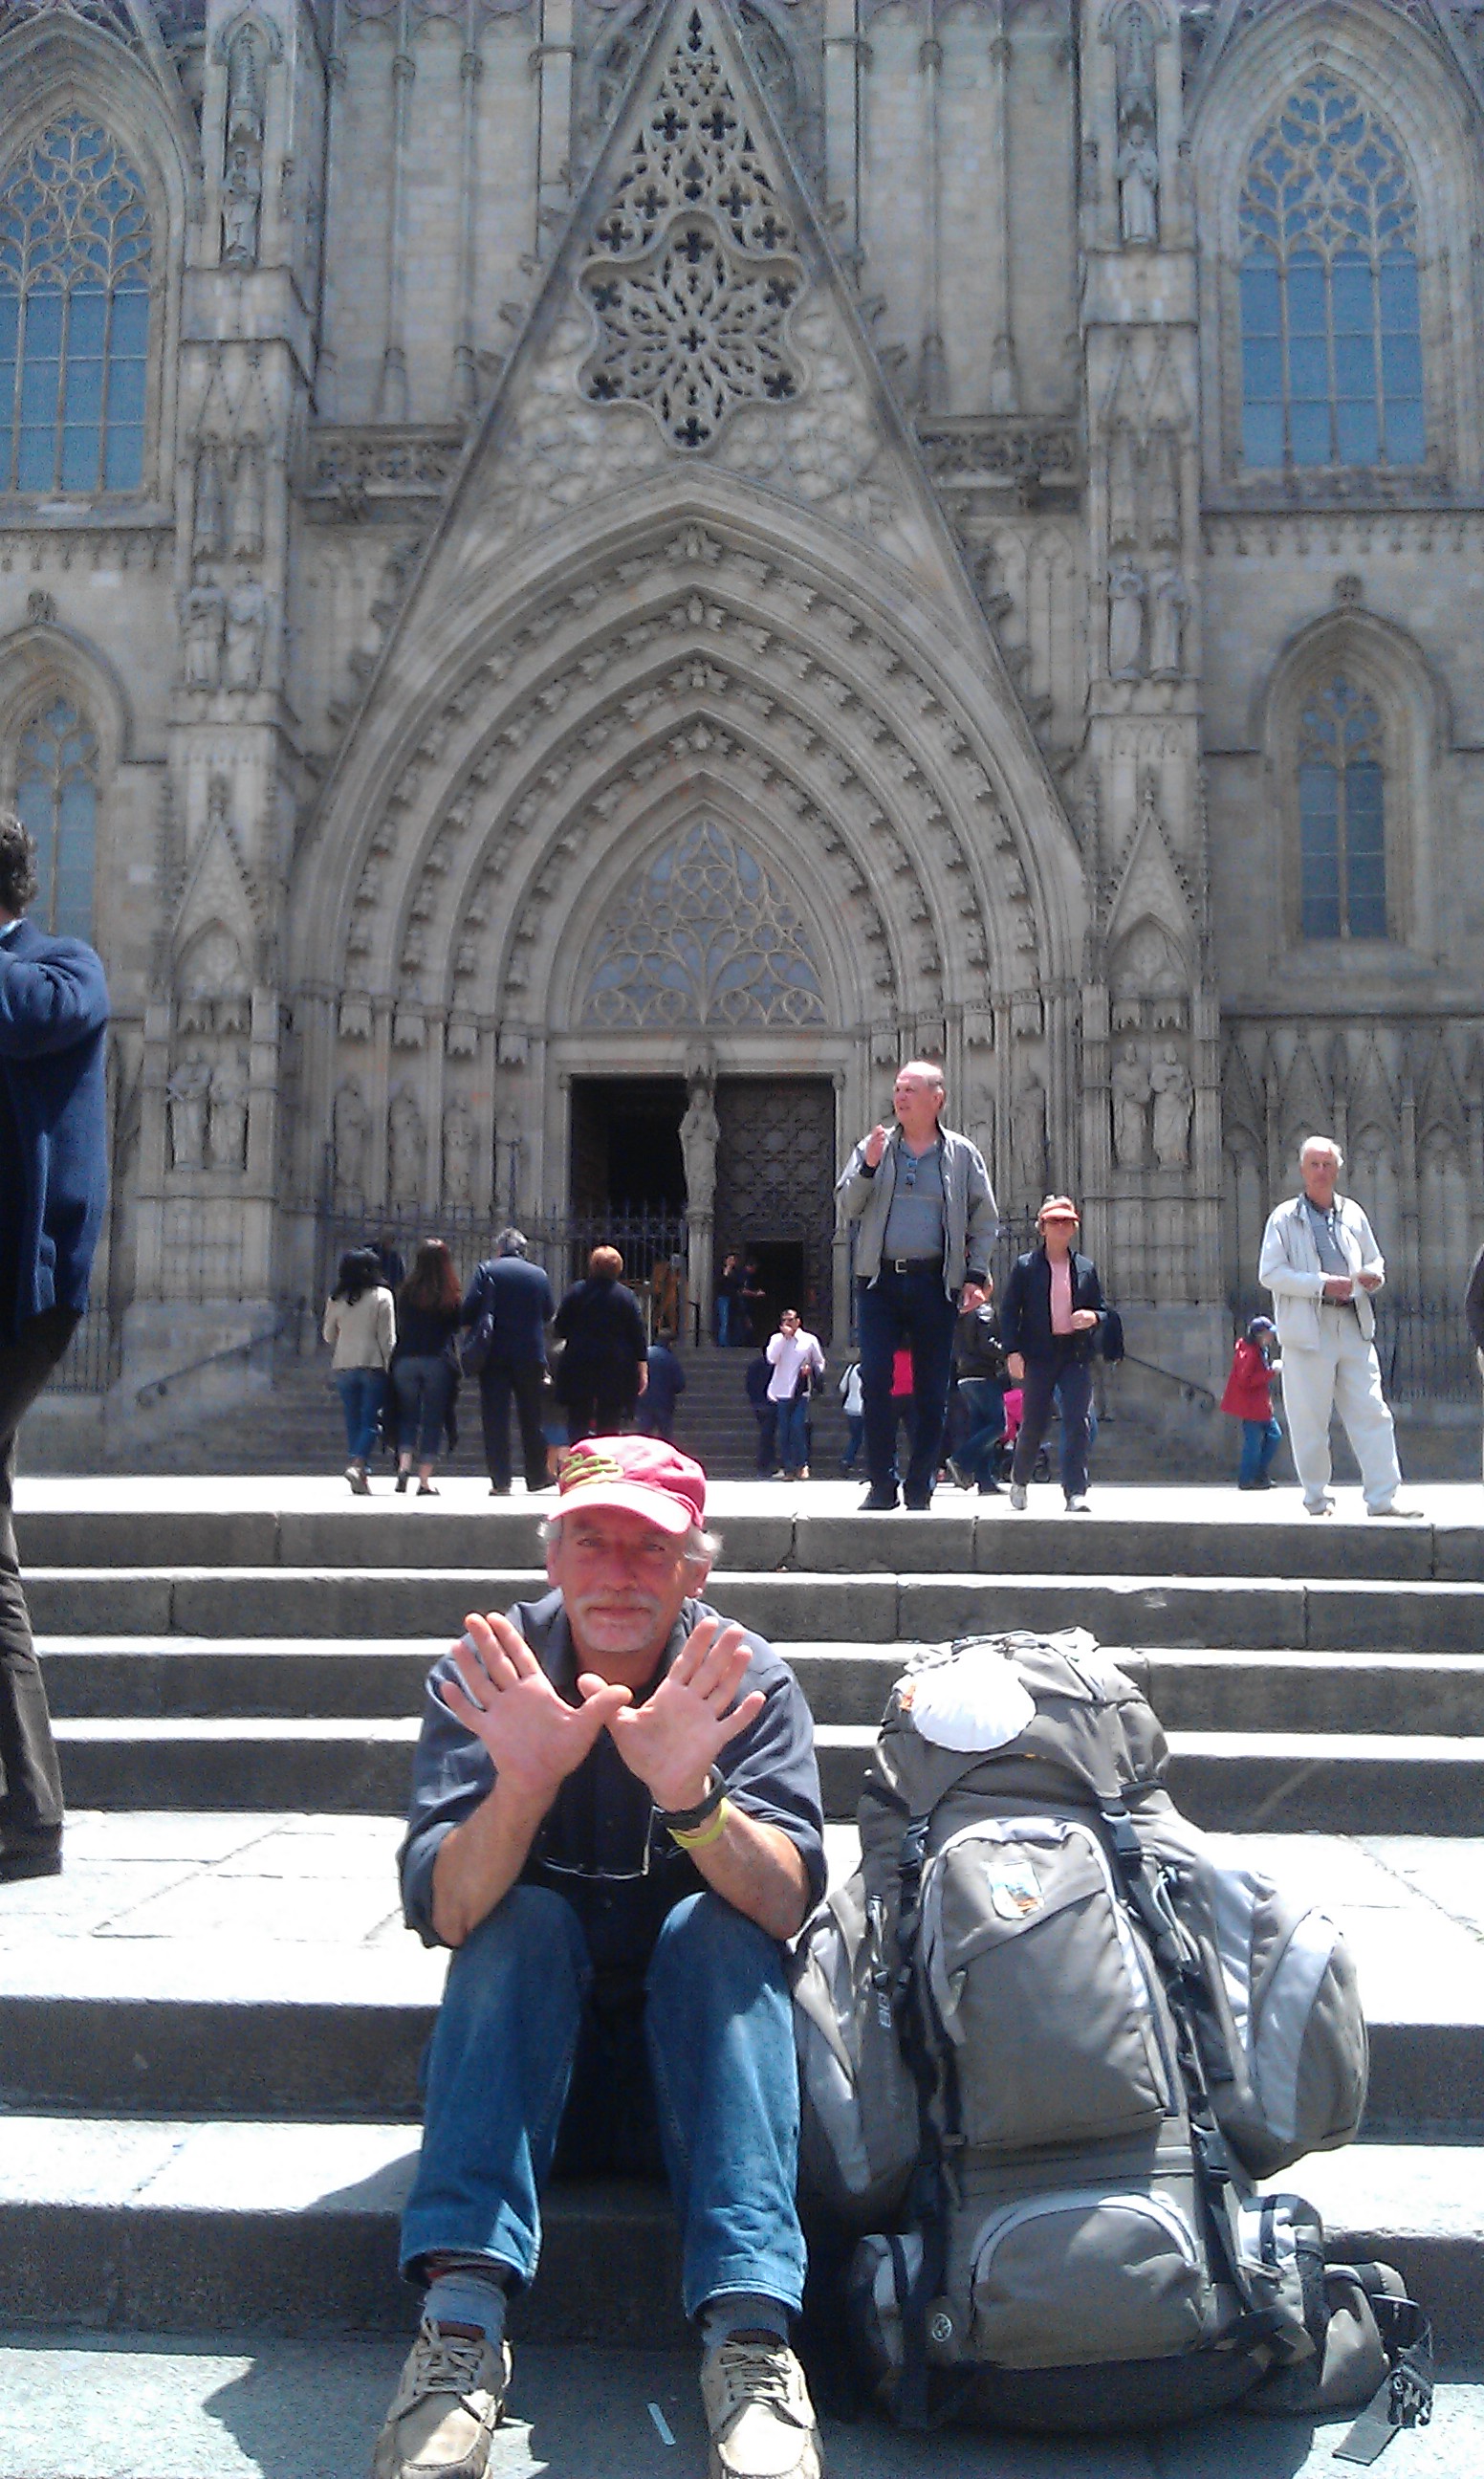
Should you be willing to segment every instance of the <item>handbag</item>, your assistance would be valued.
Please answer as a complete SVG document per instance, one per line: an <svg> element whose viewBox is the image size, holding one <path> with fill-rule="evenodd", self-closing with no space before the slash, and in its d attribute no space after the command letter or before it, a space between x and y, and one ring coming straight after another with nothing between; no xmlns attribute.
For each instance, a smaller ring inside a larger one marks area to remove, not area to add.
<svg viewBox="0 0 1484 2479"><path fill-rule="evenodd" d="M484 1309L460 1345L459 1364L464 1374L476 1379L488 1363L493 1346L495 1331L495 1317L492 1310Z"/></svg>

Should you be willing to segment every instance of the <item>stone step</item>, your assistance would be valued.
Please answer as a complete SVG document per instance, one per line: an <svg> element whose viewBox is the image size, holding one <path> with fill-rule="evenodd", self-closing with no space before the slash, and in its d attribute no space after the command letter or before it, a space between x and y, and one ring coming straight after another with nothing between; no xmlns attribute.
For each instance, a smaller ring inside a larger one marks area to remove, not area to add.
<svg viewBox="0 0 1484 2479"><path fill-rule="evenodd" d="M399 1814L405 1810L418 1720L409 1718L315 1720L249 1718L58 1721L56 1733L68 1804L113 1810L134 1808L293 1809L329 1814ZM1484 1815L1484 1738L1198 1731L1170 1733L1170 1790L1197 1823L1218 1829L1471 1835ZM870 1725L818 1724L816 1740L827 1814L853 1816L874 1730Z"/></svg>
<svg viewBox="0 0 1484 2479"><path fill-rule="evenodd" d="M414 2306L396 2273L397 2223L415 2162L417 2133L406 2124L93 2118L16 2114L6 2119L0 2163L0 2316L16 2326L83 2322L191 2332L221 2328L405 2330ZM1394 2262L1427 2307L1449 2356L1465 2356L1484 2346L1484 2160L1472 2147L1365 2144L1302 2163L1282 2182L1309 2195L1324 2213L1329 2249L1335 2257ZM611 2183L553 2186L548 2200L541 2278L513 2319L513 2330L550 2341L680 2347L678 2251L672 2215L662 2189Z"/></svg>
<svg viewBox="0 0 1484 2479"><path fill-rule="evenodd" d="M390 1718L419 1713L427 1668L447 1650L447 1639L357 1641L143 1637L39 1639L51 1708L58 1719L199 1718ZM1449 1735L1484 1735L1484 1655L1168 1651L1122 1650L1120 1666L1145 1689L1167 1728ZM775 1648L795 1669L818 1722L875 1725L903 1665L920 1648L908 1643L864 1648L784 1641Z"/></svg>
<svg viewBox="0 0 1484 2479"><path fill-rule="evenodd" d="M825 1482L788 1486L724 1482L712 1495L711 1516L722 1533L726 1568L845 1573L974 1572L1024 1575L1311 1578L1320 1581L1484 1583L1484 1525L1456 1520L1399 1525L1362 1521L1304 1522L1258 1498L1258 1516L1232 1515L1233 1493L1180 1491L1181 1514L1159 1518L1131 1511L1154 1493L1124 1491L1118 1513L1068 1520L1058 1512L1012 1514L1005 1498L986 1500L945 1488L926 1514L859 1515L856 1486ZM31 1570L164 1567L514 1569L539 1563L537 1527L551 1499L527 1499L520 1484L509 1500L492 1500L479 1483L454 1478L436 1501L397 1498L379 1477L371 1499L325 1499L330 1483L243 1483L234 1495L217 1482L207 1502L172 1506L159 1488L137 1500L122 1483L97 1485L94 1504L77 1504L72 1483L31 1482L15 1522L23 1563Z"/></svg>
<svg viewBox="0 0 1484 2479"><path fill-rule="evenodd" d="M722 1570L713 1574L707 1593L720 1609L773 1640L890 1644L1020 1627L1044 1630L1078 1623L1110 1647L1462 1653L1484 1651L1484 1587L1458 1582L1342 1582L1208 1576L1017 1574L943 1571L928 1573L762 1572ZM33 1568L26 1572L33 1624L43 1634L166 1634L358 1639L455 1635L470 1608L502 1607L546 1588L541 1570L458 1567L371 1570L360 1564L336 1570L280 1566Z"/></svg>

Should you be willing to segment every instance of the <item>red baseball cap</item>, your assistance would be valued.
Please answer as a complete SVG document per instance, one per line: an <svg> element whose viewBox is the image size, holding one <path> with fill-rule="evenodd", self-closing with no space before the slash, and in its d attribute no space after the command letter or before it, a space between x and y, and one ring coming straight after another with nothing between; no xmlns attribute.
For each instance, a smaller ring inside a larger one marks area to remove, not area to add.
<svg viewBox="0 0 1484 2479"><path fill-rule="evenodd" d="M704 1521L705 1474L700 1464L663 1441L635 1435L588 1438L570 1450L562 1464L554 1519L573 1511L604 1508L632 1513L677 1538Z"/></svg>

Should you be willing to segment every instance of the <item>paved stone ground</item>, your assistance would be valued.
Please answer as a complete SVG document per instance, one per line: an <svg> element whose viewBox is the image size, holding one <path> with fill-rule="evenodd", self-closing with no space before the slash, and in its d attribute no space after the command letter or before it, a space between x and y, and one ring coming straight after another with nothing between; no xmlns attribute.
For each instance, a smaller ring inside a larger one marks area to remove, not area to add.
<svg viewBox="0 0 1484 2479"><path fill-rule="evenodd" d="M371 2443L400 2365L400 2348L375 2341L194 2343L168 2337L106 2343L0 2336L0 2479L368 2479ZM1345 2425L1228 2416L1145 2438L1058 2442L953 2434L906 2438L875 2417L824 2427L828 2479L1316 2479L1346 2469L1332 2455ZM494 2479L700 2479L706 2458L697 2391L686 2363L673 2356L525 2348L520 2355L510 2418L498 2438L489 2468ZM1380 2466L1387 2479L1477 2479L1484 2463L1484 2382L1461 2380L1441 2388L1432 2426L1394 2440Z"/></svg>

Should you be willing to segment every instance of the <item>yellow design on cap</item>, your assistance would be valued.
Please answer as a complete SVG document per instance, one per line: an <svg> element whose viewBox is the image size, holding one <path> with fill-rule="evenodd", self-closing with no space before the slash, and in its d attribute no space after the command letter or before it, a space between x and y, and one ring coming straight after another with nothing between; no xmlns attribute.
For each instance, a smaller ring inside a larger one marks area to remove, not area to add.
<svg viewBox="0 0 1484 2479"><path fill-rule="evenodd" d="M561 1492L565 1495L575 1488L599 1481L623 1480L628 1476L620 1461L609 1453L595 1451L584 1444L579 1445L569 1454L563 1467L561 1476Z"/></svg>

